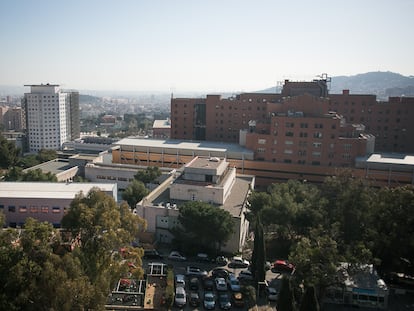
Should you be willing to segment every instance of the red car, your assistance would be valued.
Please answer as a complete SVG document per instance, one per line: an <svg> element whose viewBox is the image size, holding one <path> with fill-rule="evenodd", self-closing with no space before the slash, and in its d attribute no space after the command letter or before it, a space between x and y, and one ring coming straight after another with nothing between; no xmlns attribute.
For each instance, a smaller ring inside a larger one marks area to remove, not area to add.
<svg viewBox="0 0 414 311"><path fill-rule="evenodd" d="M276 260L273 264L272 272L287 272L291 273L294 271L295 267L293 264L285 260Z"/></svg>

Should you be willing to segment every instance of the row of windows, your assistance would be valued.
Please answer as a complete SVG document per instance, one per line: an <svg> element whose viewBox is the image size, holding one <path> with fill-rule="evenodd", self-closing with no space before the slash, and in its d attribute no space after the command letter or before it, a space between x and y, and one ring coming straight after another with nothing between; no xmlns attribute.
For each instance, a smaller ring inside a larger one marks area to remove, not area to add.
<svg viewBox="0 0 414 311"><path fill-rule="evenodd" d="M293 122L286 122L285 125L286 128L293 128L295 127L295 123ZM314 128L318 129L322 129L323 128L323 124L321 123L315 123L314 126ZM300 123L300 128L308 128L308 123ZM336 128L336 125L332 124L334 125L331 126L333 130L334 129ZM278 125L277 121L276 123L275 121L275 127L279 126Z"/></svg>
<svg viewBox="0 0 414 311"><path fill-rule="evenodd" d="M22 205L18 206L18 209L16 209L16 205L9 205L8 204L7 209L9 213L14 213L18 210L18 212L23 213L28 213L26 212L33 213L49 213L49 211L53 213L60 213L61 211L61 207L57 206L52 206L51 208L48 206L30 206ZM4 210L5 206L4 205L0 205L0 210ZM65 212L67 208L65 206L64 210Z"/></svg>
<svg viewBox="0 0 414 311"><path fill-rule="evenodd" d="M107 176L101 175L97 175L96 177L97 179L106 180L110 180L127 181L132 182L133 180L133 178L128 178L130 179L123 177L117 177L119 178L112 176Z"/></svg>

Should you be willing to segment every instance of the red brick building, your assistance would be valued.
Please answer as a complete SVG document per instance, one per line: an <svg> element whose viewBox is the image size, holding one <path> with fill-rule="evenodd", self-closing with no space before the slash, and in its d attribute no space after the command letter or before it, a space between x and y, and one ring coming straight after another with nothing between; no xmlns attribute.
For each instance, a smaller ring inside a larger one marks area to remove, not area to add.
<svg viewBox="0 0 414 311"><path fill-rule="evenodd" d="M257 160L287 163L342 166L346 166L354 162L355 157L374 151L372 147L375 136L375 152L386 152L414 153L414 140L409 138L414 132L414 114L414 98L402 98L391 97L388 102L378 102L375 95L351 95L347 89L341 94L328 94L327 79L322 79L309 82L292 82L286 80L281 94L244 93L224 99L219 95L209 95L205 98L172 98L171 103L171 139L202 140L225 142L240 142L255 151ZM294 125L288 130L287 126Z"/></svg>

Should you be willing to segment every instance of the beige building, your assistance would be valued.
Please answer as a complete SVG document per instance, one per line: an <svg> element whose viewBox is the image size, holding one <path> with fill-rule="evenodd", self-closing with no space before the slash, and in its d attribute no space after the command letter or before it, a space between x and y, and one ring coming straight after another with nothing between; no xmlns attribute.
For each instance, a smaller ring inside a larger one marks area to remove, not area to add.
<svg viewBox="0 0 414 311"><path fill-rule="evenodd" d="M0 182L0 212L3 212L6 218L6 226L15 227L22 226L27 218L31 217L43 222L44 221L50 222L56 227L60 227L61 220L72 201L78 193L82 192L86 195L92 188L97 188L113 197L117 201L117 184L87 183L65 183L43 182Z"/></svg>
<svg viewBox="0 0 414 311"><path fill-rule="evenodd" d="M215 157L196 157L186 165L181 173L173 172L170 177L136 205L135 213L147 220L147 231L154 234L157 241L163 243L170 243L173 238L170 230L179 224L178 219L178 205L188 201L202 201L224 209L233 216L235 231L228 242L222 247L222 251L233 252L240 252L245 242L249 228L249 224L244 214L247 209L247 198L254 187L255 177L248 175L237 175L235 168L230 166L226 160Z"/></svg>

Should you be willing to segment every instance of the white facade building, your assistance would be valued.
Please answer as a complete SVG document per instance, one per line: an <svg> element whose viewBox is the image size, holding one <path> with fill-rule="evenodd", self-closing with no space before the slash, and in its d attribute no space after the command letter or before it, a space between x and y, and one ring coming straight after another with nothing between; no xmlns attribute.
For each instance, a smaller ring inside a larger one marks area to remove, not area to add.
<svg viewBox="0 0 414 311"><path fill-rule="evenodd" d="M229 240L222 246L222 250L232 253L241 251L248 235L249 223L245 216L248 206L248 197L254 188L255 178L249 175L237 175L235 168L230 166L226 160L213 157L196 157L185 165L182 173L173 174L136 205L134 213L147 220L147 232L153 234L156 240L161 243L170 243L173 239L171 229L179 225L178 217L179 213L178 206L188 201L202 201L227 211L232 215L234 224L234 231Z"/></svg>
<svg viewBox="0 0 414 311"><path fill-rule="evenodd" d="M37 152L42 149L52 149L56 150L60 149L63 143L79 137L79 97L77 92L64 92L60 90L59 85L42 84L40 85L25 85L31 88L30 93L25 93L23 101L25 109L27 133L28 133L28 146L30 152Z"/></svg>

